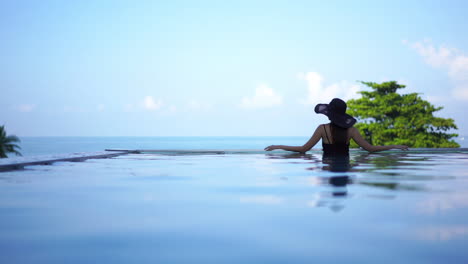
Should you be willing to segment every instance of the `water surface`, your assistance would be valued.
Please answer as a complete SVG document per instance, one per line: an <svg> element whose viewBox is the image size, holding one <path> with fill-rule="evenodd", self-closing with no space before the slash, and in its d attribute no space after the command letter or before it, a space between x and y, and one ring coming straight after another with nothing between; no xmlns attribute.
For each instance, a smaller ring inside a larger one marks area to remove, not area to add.
<svg viewBox="0 0 468 264"><path fill-rule="evenodd" d="M349 160L324 160L320 152L303 155L281 153L225 155L179 155L133 154L110 159L57 163L51 166L34 166L22 171L0 173L0 263L7 263L296 263L463 263L468 261L466 247L468 240L468 152L437 153L417 152L390 152L370 155L363 152L352 152Z"/></svg>

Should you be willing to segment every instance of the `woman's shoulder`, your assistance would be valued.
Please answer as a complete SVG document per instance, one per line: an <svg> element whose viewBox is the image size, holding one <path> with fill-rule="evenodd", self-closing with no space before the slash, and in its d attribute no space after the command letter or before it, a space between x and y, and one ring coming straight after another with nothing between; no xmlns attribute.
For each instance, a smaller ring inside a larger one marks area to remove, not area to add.
<svg viewBox="0 0 468 264"><path fill-rule="evenodd" d="M321 124L317 127L317 131L318 130L330 129L329 126L329 124Z"/></svg>
<svg viewBox="0 0 468 264"><path fill-rule="evenodd" d="M356 127L352 126L353 127L348 128L348 132L350 135L354 135L356 132L359 133L358 129Z"/></svg>

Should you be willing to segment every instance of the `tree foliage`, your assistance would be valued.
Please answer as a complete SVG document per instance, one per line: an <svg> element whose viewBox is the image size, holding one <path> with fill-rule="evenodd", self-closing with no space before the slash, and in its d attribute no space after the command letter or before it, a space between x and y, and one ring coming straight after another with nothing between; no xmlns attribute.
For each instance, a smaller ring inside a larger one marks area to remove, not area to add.
<svg viewBox="0 0 468 264"><path fill-rule="evenodd" d="M0 158L8 158L7 153L13 153L17 155L21 156L21 153L17 150L21 148L16 144L14 143L19 142L20 142L19 138L17 136L11 135L7 136L4 126L0 126Z"/></svg>
<svg viewBox="0 0 468 264"><path fill-rule="evenodd" d="M446 148L459 147L459 144L451 139L459 135L450 132L448 130L457 129L454 120L450 118L435 117L433 114L443 108L437 107L422 99L417 93L403 94L399 94L397 90L407 87L394 81L380 83L368 82L360 82L371 88L371 91L363 91L359 92L363 97L347 101L348 109L348 113L360 121L354 126L375 145L407 145L411 147L422 148Z"/></svg>

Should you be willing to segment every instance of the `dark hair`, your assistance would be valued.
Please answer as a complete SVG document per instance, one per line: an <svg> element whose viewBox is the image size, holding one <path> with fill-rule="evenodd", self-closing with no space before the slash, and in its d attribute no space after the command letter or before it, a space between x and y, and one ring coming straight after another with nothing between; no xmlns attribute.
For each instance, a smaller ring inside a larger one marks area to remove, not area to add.
<svg viewBox="0 0 468 264"><path fill-rule="evenodd" d="M347 128L343 128L336 125L332 123L330 123L331 134L333 139L333 143L340 143L347 144L348 137Z"/></svg>

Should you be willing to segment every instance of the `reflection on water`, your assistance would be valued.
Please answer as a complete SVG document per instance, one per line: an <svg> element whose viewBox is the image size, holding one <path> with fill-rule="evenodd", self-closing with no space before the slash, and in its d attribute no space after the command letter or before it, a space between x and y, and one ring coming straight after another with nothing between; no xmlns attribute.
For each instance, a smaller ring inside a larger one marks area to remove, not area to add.
<svg viewBox="0 0 468 264"><path fill-rule="evenodd" d="M331 173L314 175L318 179L308 181L324 186L329 186L329 190L320 190L310 205L322 207L328 204L333 204L329 206L334 212L339 207L341 211L345 206L342 199L334 201L329 198L334 197L346 198L348 194L348 185L355 184L368 187L396 191L436 192L437 187L427 184L433 181L445 181L456 180L456 175L442 171L434 171L434 166L442 166L446 163L466 167L467 153L438 153L434 155L430 153L426 154L401 152L383 153L376 153L358 152L351 155L341 156L331 156L312 154L296 154L266 155L270 159L284 159L290 164L307 164L306 170L314 172L326 171ZM431 199L427 200L419 211L434 211L446 210L453 207L457 208L461 206L468 207L468 195L462 194L442 194L443 199L435 198L440 195L434 193ZM399 194L397 192L390 194L374 194L366 196L381 199L393 199ZM456 166L452 166L449 170L461 176L468 176L465 170L456 172ZM336 206L337 201L341 206Z"/></svg>
<svg viewBox="0 0 468 264"><path fill-rule="evenodd" d="M346 172L350 170L351 168L350 159L349 155L323 155L322 161L324 165L321 169L326 170L333 172Z"/></svg>
<svg viewBox="0 0 468 264"><path fill-rule="evenodd" d="M399 263L459 263L467 259L468 227L465 222L468 217L468 153L436 153L394 152L371 154L356 151L345 157L324 157L320 151L307 154L193 155L176 156L158 155L131 155L105 160L91 160L80 163L58 163L52 166L30 167L25 170L0 174L0 263L74 263L99 262L122 263L379 263L386 259Z"/></svg>
<svg viewBox="0 0 468 264"><path fill-rule="evenodd" d="M306 167L306 170L313 171L327 171L332 173L308 182L328 186L329 190L321 190L316 193L314 199L307 202L308 206L315 207L326 207L335 212L339 212L345 208L344 201L341 199L334 199L337 198L345 198L348 194L347 185L353 183L352 177L346 173L351 170L353 166L350 161L350 155L340 155L336 156L330 155L323 155L321 158L311 154L307 154L291 153L293 154L279 155L270 154L266 156L271 159L283 159L287 160L289 164L302 164L306 163L309 166L314 165L310 167Z"/></svg>
<svg viewBox="0 0 468 264"><path fill-rule="evenodd" d="M322 161L323 165L322 169L335 173L337 175L330 175L328 179L328 183L333 186L332 195L336 197L347 196L347 185L352 183L350 176L346 174L352 167L350 163L350 159L349 155L323 155Z"/></svg>
<svg viewBox="0 0 468 264"><path fill-rule="evenodd" d="M454 226L430 226L420 227L413 231L414 235L419 239L427 241L438 242L443 242L468 236L468 225L456 225Z"/></svg>

